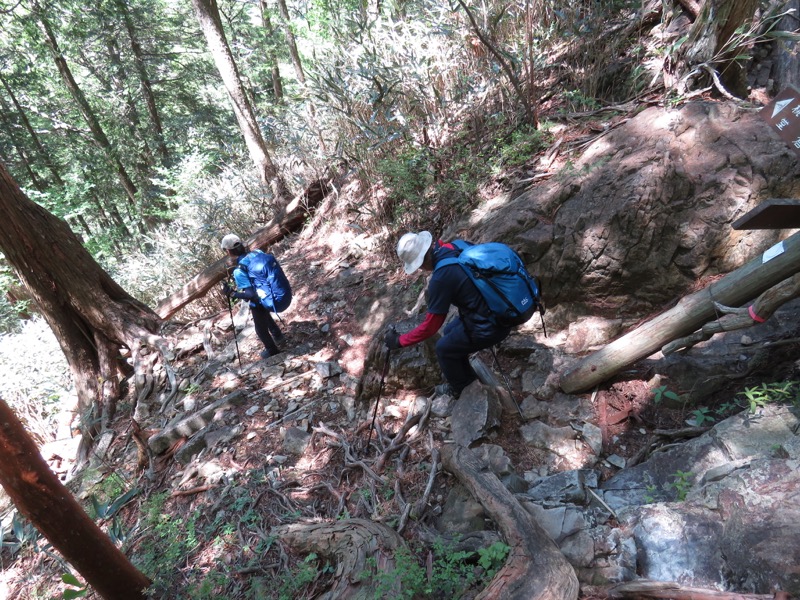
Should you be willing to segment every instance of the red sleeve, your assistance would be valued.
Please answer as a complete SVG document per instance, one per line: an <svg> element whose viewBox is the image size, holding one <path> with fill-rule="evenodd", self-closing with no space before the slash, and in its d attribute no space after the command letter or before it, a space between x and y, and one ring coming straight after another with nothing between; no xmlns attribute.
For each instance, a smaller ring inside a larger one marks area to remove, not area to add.
<svg viewBox="0 0 800 600"><path fill-rule="evenodd" d="M411 331L405 334L400 336L399 341L401 347L411 346L420 342L434 335L441 327L447 315L427 313L425 320L417 327Z"/></svg>

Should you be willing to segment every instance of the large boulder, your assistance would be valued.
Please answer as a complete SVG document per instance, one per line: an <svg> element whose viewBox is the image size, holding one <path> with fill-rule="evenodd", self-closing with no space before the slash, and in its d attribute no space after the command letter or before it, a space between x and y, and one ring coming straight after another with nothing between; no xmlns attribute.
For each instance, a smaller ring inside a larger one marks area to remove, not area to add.
<svg viewBox="0 0 800 600"><path fill-rule="evenodd" d="M548 326L553 330L565 328L580 313L615 319L642 315L691 291L700 279L733 270L785 235L783 231L733 231L731 223L770 197L797 197L800 192L800 163L784 142L779 140L755 111L724 103L693 102L674 109L650 107L594 140L569 168L564 168L546 184L538 185L505 203L495 203L492 211L472 215L471 223L480 223L480 240L501 240L513 246L542 279L545 299L550 307Z"/></svg>

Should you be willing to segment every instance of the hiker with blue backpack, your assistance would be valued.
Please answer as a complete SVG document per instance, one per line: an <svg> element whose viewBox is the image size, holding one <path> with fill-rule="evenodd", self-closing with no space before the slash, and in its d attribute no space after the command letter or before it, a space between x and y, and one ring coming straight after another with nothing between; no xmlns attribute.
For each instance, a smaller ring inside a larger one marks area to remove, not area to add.
<svg viewBox="0 0 800 600"><path fill-rule="evenodd" d="M509 247L501 243L475 244L458 240L446 243L441 240L434 242L430 231L403 234L397 245L397 256L403 261L405 274L411 274L421 268L433 273L427 288L427 313L423 322L410 332L401 335L391 326L385 335L384 342L390 350L413 345L431 337L442 327L451 305L457 307L459 315L444 328L442 337L435 343L436 355L446 383L436 386L435 392L458 398L465 387L478 378L469 361L470 354L495 345L504 340L515 326L525 322L538 310L543 315L544 309L540 298L538 281L528 274L519 256Z"/></svg>
<svg viewBox="0 0 800 600"><path fill-rule="evenodd" d="M258 249L250 251L236 234L228 234L221 239L221 246L236 263L233 273L234 288L227 281L223 282L222 293L229 298L249 300L255 331L265 348L259 355L265 359L280 353L278 345L284 343L285 337L271 316L271 312L279 313L286 309L291 302L292 296L290 285L283 271L274 256Z"/></svg>

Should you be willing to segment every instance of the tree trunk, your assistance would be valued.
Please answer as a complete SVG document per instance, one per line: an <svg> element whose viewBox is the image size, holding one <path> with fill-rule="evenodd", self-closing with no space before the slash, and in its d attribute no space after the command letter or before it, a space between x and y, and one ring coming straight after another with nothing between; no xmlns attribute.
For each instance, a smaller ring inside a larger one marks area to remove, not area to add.
<svg viewBox="0 0 800 600"><path fill-rule="evenodd" d="M319 204L329 191L329 182L320 180L311 185L305 193L295 198L287 208L286 213L278 216L271 223L254 233L245 243L251 248L263 248L282 239L288 234L301 228L310 212ZM156 313L164 319L168 319L191 301L204 295L216 284L227 276L228 258L221 258L194 277L180 289L161 301L156 308Z"/></svg>
<svg viewBox="0 0 800 600"><path fill-rule="evenodd" d="M129 295L96 263L64 222L27 198L0 163L0 249L36 303L56 336L69 364L77 392L84 436L82 447L85 452L101 424L112 416L119 393L116 366L121 345L133 350L144 344L157 346L162 352L167 352L160 337L153 334L160 324L160 319L152 310Z"/></svg>
<svg viewBox="0 0 800 600"><path fill-rule="evenodd" d="M147 110L159 153L163 163L169 159L169 153L165 142L162 123L153 91L151 82L148 76L141 46L138 39L132 18L126 4L123 0L115 0L115 4L122 16L122 20L126 30L130 44L134 63L141 87L142 94Z"/></svg>
<svg viewBox="0 0 800 600"><path fill-rule="evenodd" d="M373 575L376 570L390 575L395 569L394 556L398 548L404 547L403 539L397 532L385 525L365 519L347 519L332 523L292 524L274 527L269 534L276 536L299 552L308 553L314 552L324 557L331 557L337 566L334 582L326 595L331 598L368 598L377 597L376 582ZM399 587L395 592L400 592Z"/></svg>
<svg viewBox="0 0 800 600"><path fill-rule="evenodd" d="M231 100L233 110L252 160L263 183L271 188L276 200L280 201L285 199L286 193L285 185L269 154L254 113L241 80L235 61L225 36L216 0L192 0L199 23L208 43L209 49Z"/></svg>
<svg viewBox="0 0 800 600"><path fill-rule="evenodd" d="M35 11L34 12L45 35L46 41L64 83L77 105L86 122L89 127L96 145L103 151L107 159L116 172L117 176L125 191L131 207L137 208L136 194L137 190L134 184L113 148L89 103L73 76L56 40L54 33L41 8L34 2Z"/></svg>
<svg viewBox="0 0 800 600"><path fill-rule="evenodd" d="M685 297L673 308L652 319L636 329L584 358L562 375L561 387L567 394L589 389L613 376L620 370L660 349L668 342L688 335L716 316L714 301L730 306L739 306L800 271L800 233L796 233L735 271L728 274L705 289Z"/></svg>
<svg viewBox="0 0 800 600"><path fill-rule="evenodd" d="M303 67L297 47L296 42L291 26L290 14L285 0L277 0L278 7L285 33L286 42L297 78L302 87L306 88L306 82ZM308 114L310 123L312 128L315 132L320 143L320 147L323 152L327 152L325 141L316 118L316 108L314 102L307 98Z"/></svg>
<svg viewBox="0 0 800 600"><path fill-rule="evenodd" d="M7 404L0 398L0 455L4 456L0 463L0 482L18 510L31 522L80 574L95 591L107 600L145 600L144 590L150 585L150 580L135 567L85 512L69 491L49 468L22 424Z"/></svg>
<svg viewBox="0 0 800 600"><path fill-rule="evenodd" d="M301 85L305 86L305 77L302 65L293 32L291 28L291 20L287 5L285 0L276 0L279 10L284 28L287 46L297 78Z"/></svg>
<svg viewBox="0 0 800 600"><path fill-rule="evenodd" d="M47 167L53 176L53 181L62 187L64 184L56 167L54 162L46 150L39 137L29 120L23 108L5 79L0 76L0 81L7 92L26 130L29 134L37 150L44 160Z"/></svg>
<svg viewBox="0 0 800 600"><path fill-rule="evenodd" d="M684 50L679 61L679 75L686 76L697 66L706 63L720 72L723 86L727 92L741 98L747 96L746 73L743 67L734 59L736 52L726 47L737 29L743 24L752 20L758 5L758 0L740 0L733 2L726 0L705 0L683 46Z"/></svg>
<svg viewBox="0 0 800 600"><path fill-rule="evenodd" d="M777 38L774 43L775 47L773 52L774 62L773 76L776 87L769 92L776 93L781 91L790 85L800 88L800 63L796 56L798 43L790 39ZM783 16L777 30L785 32L793 32L800 28L800 0L791 0L783 7L783 11L794 10Z"/></svg>
<svg viewBox="0 0 800 600"><path fill-rule="evenodd" d="M272 63L271 76L275 100L278 104L283 102L283 89L277 57L274 47L275 30L272 24L269 13L267 4L265 0L260 0L259 4L263 27L268 41L269 49L268 56Z"/></svg>
<svg viewBox="0 0 800 600"><path fill-rule="evenodd" d="M479 459L467 448L450 444L443 447L441 454L444 468L453 474L483 506L497 524L506 542L511 548L505 564L487 587L477 598L491 600L574 600L578 597L579 585L574 570L547 533L538 525L493 473L487 472Z"/></svg>

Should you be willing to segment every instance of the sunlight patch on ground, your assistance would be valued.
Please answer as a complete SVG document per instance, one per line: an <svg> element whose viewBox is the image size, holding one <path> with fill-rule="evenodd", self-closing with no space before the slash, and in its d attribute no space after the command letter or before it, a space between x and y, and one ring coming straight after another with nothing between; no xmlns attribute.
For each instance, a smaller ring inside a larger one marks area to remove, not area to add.
<svg viewBox="0 0 800 600"><path fill-rule="evenodd" d="M37 317L25 322L20 333L0 336L0 396L13 408L28 430L41 443L52 438L57 429L56 420L58 413L71 409L75 402L72 392L72 384L67 362L54 335L45 321Z"/></svg>

